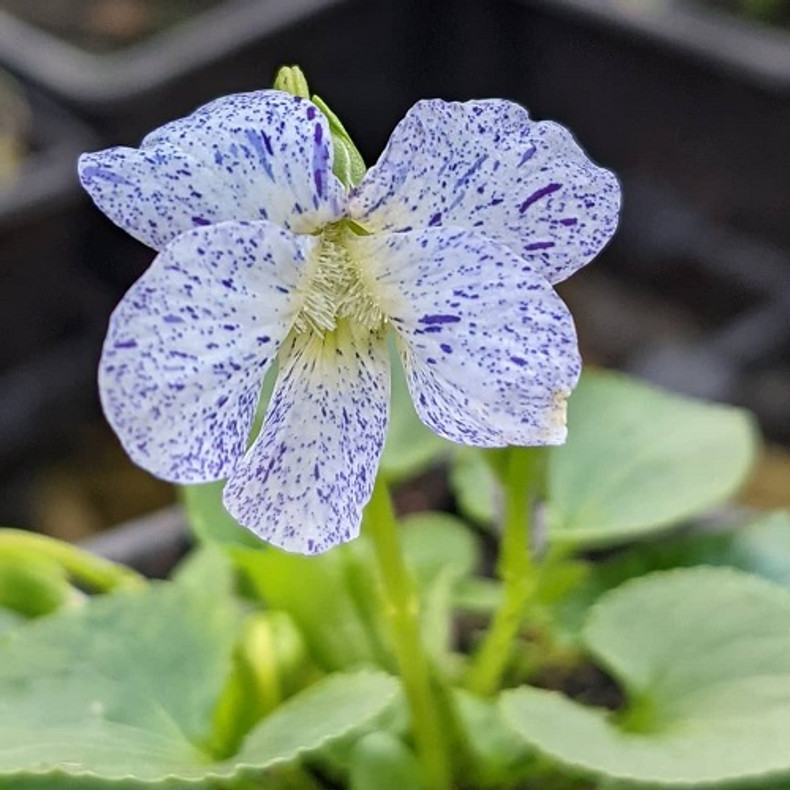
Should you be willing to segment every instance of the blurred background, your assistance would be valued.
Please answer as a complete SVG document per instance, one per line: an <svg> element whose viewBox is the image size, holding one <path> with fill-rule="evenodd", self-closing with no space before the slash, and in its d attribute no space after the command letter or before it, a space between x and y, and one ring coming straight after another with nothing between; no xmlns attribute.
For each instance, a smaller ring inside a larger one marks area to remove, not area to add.
<svg viewBox="0 0 790 790"><path fill-rule="evenodd" d="M0 524L33 528L74 540L172 503L171 489L130 465L101 418L94 374L108 315L124 291L144 271L154 254L113 227L79 191L74 165L78 152L118 144L136 145L145 132L221 94L267 87L280 64L300 64L314 89L339 114L370 164L375 161L395 124L417 98L509 97L527 106L535 118L553 118L569 126L593 158L616 171L623 182L625 207L620 234L599 259L560 288L576 317L586 362L626 369L672 389L753 408L771 445L745 501L766 506L790 506L790 46L789 0L0 0Z"/></svg>

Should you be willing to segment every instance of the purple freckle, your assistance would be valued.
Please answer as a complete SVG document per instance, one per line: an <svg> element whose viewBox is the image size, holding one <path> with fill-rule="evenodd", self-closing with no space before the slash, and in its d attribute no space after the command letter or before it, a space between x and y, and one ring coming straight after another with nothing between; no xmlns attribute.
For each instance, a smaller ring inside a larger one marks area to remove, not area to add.
<svg viewBox="0 0 790 790"><path fill-rule="evenodd" d="M220 407L224 406L227 402L228 400L228 396L223 395L218 398L216 402L216 407Z"/></svg>
<svg viewBox="0 0 790 790"><path fill-rule="evenodd" d="M523 248L527 251L534 251L552 248L555 246L555 243L550 241L546 241L542 242L535 242L527 245Z"/></svg>
<svg viewBox="0 0 790 790"><path fill-rule="evenodd" d="M578 220L575 218L564 218L559 220L560 224L567 227L571 226L576 225Z"/></svg>
<svg viewBox="0 0 790 790"><path fill-rule="evenodd" d="M553 193L560 189L562 185L557 183L551 183L546 186L538 190L528 197L519 207L519 213L523 213L532 205L539 200Z"/></svg>
<svg viewBox="0 0 790 790"><path fill-rule="evenodd" d="M170 314L163 317L163 321L168 324L177 324L185 322L180 316Z"/></svg>
<svg viewBox="0 0 790 790"><path fill-rule="evenodd" d="M234 331L236 328L236 326L231 324L223 324L222 328L228 331Z"/></svg>
<svg viewBox="0 0 790 790"><path fill-rule="evenodd" d="M536 147L532 144L529 144L522 155L516 167L520 167L531 159L534 155L536 151Z"/></svg>
<svg viewBox="0 0 790 790"><path fill-rule="evenodd" d="M259 344L264 344L269 342L271 337L264 335L261 336L258 336L256 339Z"/></svg>
<svg viewBox="0 0 790 790"><path fill-rule="evenodd" d="M447 354L452 353L452 348L449 344L443 343L440 346L441 350Z"/></svg>
<svg viewBox="0 0 790 790"><path fill-rule="evenodd" d="M203 218L204 217L193 216L192 219L193 224L197 226L204 226L210 224L210 220Z"/></svg>
<svg viewBox="0 0 790 790"><path fill-rule="evenodd" d="M306 111L306 113L308 120L313 120L315 116L315 107L311 106L309 106Z"/></svg>
<svg viewBox="0 0 790 790"><path fill-rule="evenodd" d="M228 278L229 279L222 279L221 282L222 285L227 288L231 288L233 284L233 283L232 279Z"/></svg>
<svg viewBox="0 0 790 790"><path fill-rule="evenodd" d="M430 325L456 323L461 321L460 317L456 315L449 315L436 314L432 315L426 315L419 319L419 323Z"/></svg>
<svg viewBox="0 0 790 790"><path fill-rule="evenodd" d="M511 356L510 358L512 362L513 362L517 365L522 367L526 365L527 361L524 359L520 357L516 356Z"/></svg>
<svg viewBox="0 0 790 790"><path fill-rule="evenodd" d="M127 341L120 341L115 343L114 347L118 349L129 349L137 347L137 342L134 340L129 340Z"/></svg>
<svg viewBox="0 0 790 790"><path fill-rule="evenodd" d="M93 178L96 178L107 181L114 184L129 184L129 181L122 177L108 170L97 166L89 166L82 169L82 176L84 180L89 180Z"/></svg>
<svg viewBox="0 0 790 790"><path fill-rule="evenodd" d="M428 225L430 226L434 226L438 225L441 221L442 216L441 212L436 212L430 219Z"/></svg>
<svg viewBox="0 0 790 790"><path fill-rule="evenodd" d="M316 144L321 144L323 137L323 129L320 124L316 124L314 132L314 140Z"/></svg>
<svg viewBox="0 0 790 790"><path fill-rule="evenodd" d="M431 357L427 357L429 358L426 358L426 362L429 364L436 364L436 359Z"/></svg>

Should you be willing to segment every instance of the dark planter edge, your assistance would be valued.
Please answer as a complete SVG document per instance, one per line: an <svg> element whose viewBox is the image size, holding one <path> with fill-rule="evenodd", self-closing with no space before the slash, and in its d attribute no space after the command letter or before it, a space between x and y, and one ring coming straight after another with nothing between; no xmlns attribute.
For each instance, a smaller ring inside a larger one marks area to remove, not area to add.
<svg viewBox="0 0 790 790"><path fill-rule="evenodd" d="M111 561L127 565L151 577L163 578L169 573L191 544L190 534L183 508L179 505L173 505L111 528L95 536L79 542L80 547Z"/></svg>
<svg viewBox="0 0 790 790"><path fill-rule="evenodd" d="M328 10L350 0L290 0L286 2L230 0L224 4L205 12L173 29L160 33L141 43L116 54L92 55L0 10L0 58L11 70L68 100L90 108L113 102L126 102L143 96L153 88L178 79L199 67L219 60L232 52L252 44L263 35L277 32L309 13Z"/></svg>
<svg viewBox="0 0 790 790"><path fill-rule="evenodd" d="M702 61L732 75L745 77L766 89L785 93L790 92L790 33L769 26L742 20L724 12L718 12L681 0L666 0L660 3L627 4L616 0L519 0L522 4L564 13L595 24L612 28L672 48L682 54Z"/></svg>

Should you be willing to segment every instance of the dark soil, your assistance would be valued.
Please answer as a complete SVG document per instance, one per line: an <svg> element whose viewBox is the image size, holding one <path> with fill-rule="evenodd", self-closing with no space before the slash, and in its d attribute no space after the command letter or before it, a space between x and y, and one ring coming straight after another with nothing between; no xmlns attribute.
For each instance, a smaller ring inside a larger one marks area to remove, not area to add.
<svg viewBox="0 0 790 790"><path fill-rule="evenodd" d="M602 707L612 711L623 710L626 702L623 691L613 678L593 664L586 662L570 668L547 668L539 676L532 679L532 684L538 687L561 692L581 704L594 707Z"/></svg>
<svg viewBox="0 0 790 790"><path fill-rule="evenodd" d="M90 52L99 54L120 50L140 42L154 34L175 26L191 17L220 4L226 0L0 0L0 9L11 13L23 20Z"/></svg>

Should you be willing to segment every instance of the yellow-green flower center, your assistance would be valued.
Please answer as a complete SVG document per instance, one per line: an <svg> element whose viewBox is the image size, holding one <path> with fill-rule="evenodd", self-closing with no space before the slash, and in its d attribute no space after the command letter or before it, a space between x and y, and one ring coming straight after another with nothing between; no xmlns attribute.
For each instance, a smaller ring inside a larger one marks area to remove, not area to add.
<svg viewBox="0 0 790 790"><path fill-rule="evenodd" d="M353 255L353 241L358 234L345 221L327 226L321 234L320 241L307 282L303 304L294 323L294 328L298 333L310 331L321 335L334 331L340 321L348 321L372 333L385 326L387 319L366 282L361 261Z"/></svg>

